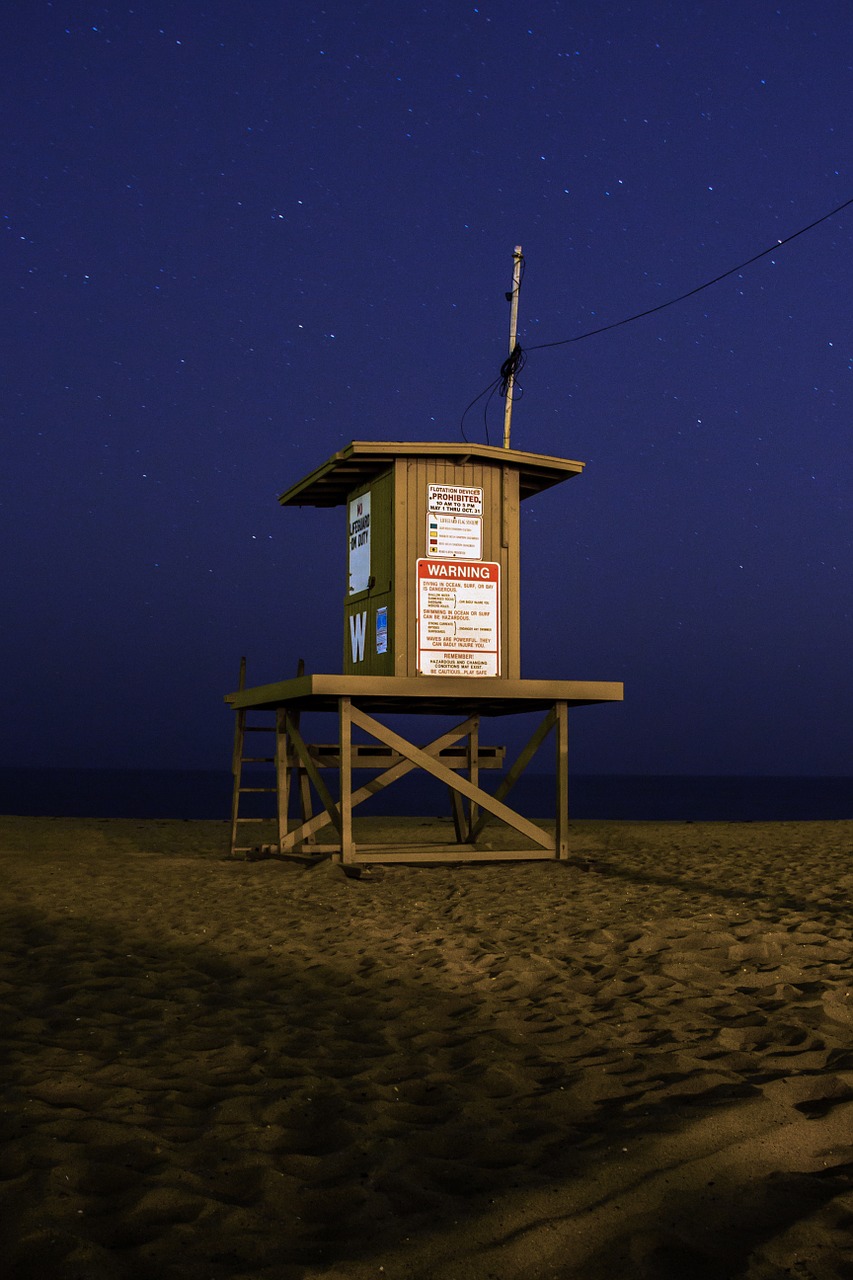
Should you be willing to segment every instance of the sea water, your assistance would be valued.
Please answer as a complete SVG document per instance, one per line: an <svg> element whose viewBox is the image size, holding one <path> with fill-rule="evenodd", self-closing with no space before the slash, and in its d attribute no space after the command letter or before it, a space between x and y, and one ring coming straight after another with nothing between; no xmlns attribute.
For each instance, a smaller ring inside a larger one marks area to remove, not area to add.
<svg viewBox="0 0 853 1280"><path fill-rule="evenodd" d="M572 775L569 784L570 812L576 818L694 821L712 820L753 821L853 819L853 777ZM232 779L228 771L49 769L0 768L0 813L22 815L188 819L227 819L230 814ZM358 808L358 814L448 816L450 811L447 788L433 779L412 774ZM555 800L554 776L531 773L523 776L508 798L508 803L530 817L553 816ZM275 797L271 794L247 797L244 813L272 814ZM497 784L498 774L480 774L490 792ZM246 777L246 785L268 785L271 779ZM360 771L353 774L356 787L370 775Z"/></svg>

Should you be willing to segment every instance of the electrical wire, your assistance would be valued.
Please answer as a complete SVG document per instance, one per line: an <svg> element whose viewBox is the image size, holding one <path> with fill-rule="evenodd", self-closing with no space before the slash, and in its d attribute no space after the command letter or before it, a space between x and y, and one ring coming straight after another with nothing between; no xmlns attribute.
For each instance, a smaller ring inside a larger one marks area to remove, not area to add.
<svg viewBox="0 0 853 1280"><path fill-rule="evenodd" d="M487 445L489 441L489 434L487 416L488 406L493 395L502 380L498 377L491 381L468 405L465 409L460 420L460 432L465 443L471 443L465 432L464 426L465 420L468 414L482 397L488 395L488 398L484 407L484 422Z"/></svg>
<svg viewBox="0 0 853 1280"><path fill-rule="evenodd" d="M522 347L516 342L513 350L502 364L499 379L500 396L505 398L509 391L510 384L515 382L516 377L524 366L526 357Z"/></svg>
<svg viewBox="0 0 853 1280"><path fill-rule="evenodd" d="M503 362L500 375L491 382L472 400L463 413L460 423L460 430L464 440L469 442L464 430L464 421L468 413L484 395L489 395L484 412L495 390L500 387L502 395L506 395L510 374L507 370L512 368L512 372L517 372L522 367L527 353L571 344L621 327L661 311L692 297L753 264L815 228L853 204L851 197L822 216L737 265L698 285L684 293L657 305L619 320L568 338L522 348L518 343L512 354ZM513 297L511 293L506 295L509 301ZM486 431L488 440L488 426L486 422Z"/></svg>
<svg viewBox="0 0 853 1280"><path fill-rule="evenodd" d="M620 327L660 311L692 297L728 277L746 268L821 224L853 204L853 196L840 205L785 238L778 240L772 245L739 264L723 272L711 279L670 300L623 319L569 338L527 347L526 351L540 350L568 344Z"/></svg>

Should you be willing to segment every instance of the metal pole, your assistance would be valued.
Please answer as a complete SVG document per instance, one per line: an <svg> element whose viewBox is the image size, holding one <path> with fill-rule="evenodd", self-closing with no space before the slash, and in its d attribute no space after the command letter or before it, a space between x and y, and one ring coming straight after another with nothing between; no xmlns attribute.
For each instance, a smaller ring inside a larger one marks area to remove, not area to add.
<svg viewBox="0 0 853 1280"><path fill-rule="evenodd" d="M521 245L517 245L514 250L513 261L513 285L511 297L510 329L509 338L509 354L511 358L516 348L517 338L517 329L518 307L521 278L521 269L523 258ZM510 437L513 393L515 380L514 369L511 368L506 387L503 449L510 449Z"/></svg>

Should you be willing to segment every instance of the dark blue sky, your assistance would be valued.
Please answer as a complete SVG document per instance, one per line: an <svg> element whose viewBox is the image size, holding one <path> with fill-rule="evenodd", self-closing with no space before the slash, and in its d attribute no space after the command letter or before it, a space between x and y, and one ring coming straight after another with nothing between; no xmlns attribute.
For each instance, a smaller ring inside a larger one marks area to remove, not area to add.
<svg viewBox="0 0 853 1280"><path fill-rule="evenodd" d="M846 0L664 2L292 3L224 0L108 5L30 0L7 15L3 45L4 476L2 495L5 715L1 763L227 768L232 724L222 702L245 651L252 684L292 675L299 655L315 670L341 670L344 511L281 510L275 495L352 439L459 440L462 409L494 377L505 354L513 245L525 248L519 336L526 346L571 337L667 301L780 240L852 196L853 12ZM688 301L598 338L530 354L513 420L513 446L586 461L585 474L523 506L523 674L626 681L625 705L583 710L574 716L573 768L585 772L853 773L851 472L853 404L853 208ZM491 441L499 442L502 404L491 406ZM466 419L468 435L484 440L482 413Z"/></svg>

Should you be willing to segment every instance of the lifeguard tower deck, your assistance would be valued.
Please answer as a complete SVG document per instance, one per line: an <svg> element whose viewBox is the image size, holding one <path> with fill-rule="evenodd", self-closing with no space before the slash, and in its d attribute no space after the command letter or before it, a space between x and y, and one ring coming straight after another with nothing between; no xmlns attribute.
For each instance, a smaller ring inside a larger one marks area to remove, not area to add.
<svg viewBox="0 0 853 1280"><path fill-rule="evenodd" d="M568 708L622 700L621 682L522 679L520 675L519 502L582 472L583 463L497 447L413 442L353 442L279 497L282 505L347 506L348 583L344 601L344 673L311 674L234 692L225 699L237 711L232 849L237 850L241 787L245 717L248 711L274 712L278 851L333 855L345 863L436 860L561 859L568 857ZM415 768L448 784L456 842L403 848L357 844L353 835L353 810ZM514 811L505 799L552 729L555 737L555 830L547 829ZM540 723L493 793L480 786L480 770L503 764L503 750L480 744L481 722L531 711L543 713ZM384 715L454 717L457 725L422 746L382 722ZM317 712L336 715L339 742L325 746L307 744L303 721ZM524 847L487 850L477 843L487 823L495 817L524 838ZM300 816L292 828L289 813L294 788L300 801ZM322 775L331 769L340 777L335 799ZM333 843L316 844L316 833L331 825ZM375 775L354 789L354 769ZM314 814L311 788L323 809Z"/></svg>

